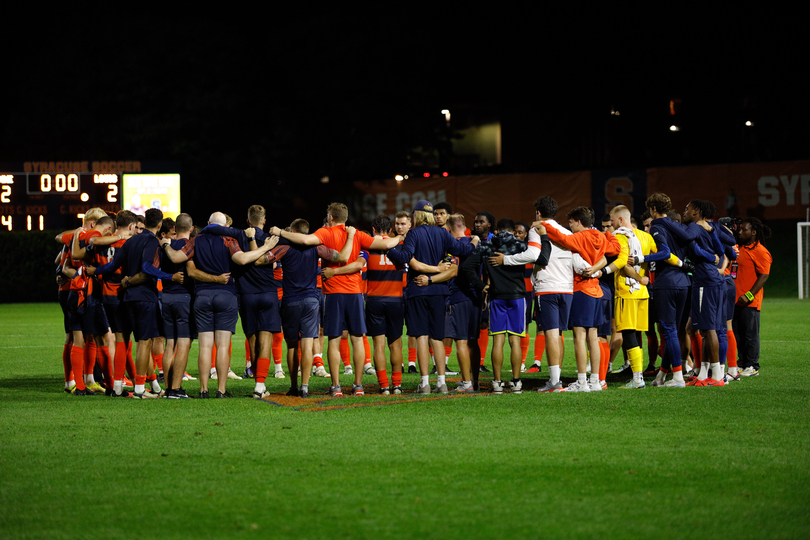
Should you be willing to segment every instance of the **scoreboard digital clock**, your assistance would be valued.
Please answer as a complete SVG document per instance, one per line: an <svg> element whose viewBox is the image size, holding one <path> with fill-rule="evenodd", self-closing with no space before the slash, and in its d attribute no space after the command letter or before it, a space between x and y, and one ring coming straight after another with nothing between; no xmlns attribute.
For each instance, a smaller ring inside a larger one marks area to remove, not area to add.
<svg viewBox="0 0 810 540"><path fill-rule="evenodd" d="M175 217L180 211L180 184L179 165L175 163L154 163L135 161L55 161L0 165L0 232L16 231L65 230L79 226L83 215L90 208L99 207L112 215L125 208L142 215L149 207L160 208L167 217Z"/></svg>

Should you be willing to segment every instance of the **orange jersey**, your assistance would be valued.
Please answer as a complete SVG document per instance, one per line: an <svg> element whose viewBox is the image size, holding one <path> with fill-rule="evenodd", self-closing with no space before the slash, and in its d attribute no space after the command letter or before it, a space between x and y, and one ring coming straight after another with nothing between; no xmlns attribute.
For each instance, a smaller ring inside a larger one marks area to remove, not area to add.
<svg viewBox="0 0 810 540"><path fill-rule="evenodd" d="M737 299L742 296L752 288L759 275L769 275L772 262L772 255L761 243L757 242L751 245L747 245L739 246L739 252L737 261L737 277L735 281ZM760 310L762 301L764 294L764 288L760 288L749 306Z"/></svg>
<svg viewBox="0 0 810 540"><path fill-rule="evenodd" d="M385 251L379 250L369 250L368 254L367 271L367 276L368 296L402 297L402 292L406 282L403 278L404 274L404 268L398 267L391 261L388 258Z"/></svg>
<svg viewBox="0 0 810 540"><path fill-rule="evenodd" d="M553 227L547 227L547 232L549 239L580 255L586 262L592 266L604 256L608 248L608 241L602 233L594 229L588 229L569 235L565 235ZM602 298L602 293L598 278L587 278L575 273L574 278L574 291L580 291L594 298Z"/></svg>
<svg viewBox="0 0 810 540"><path fill-rule="evenodd" d="M120 289L120 284L123 278L123 267L119 267L114 273L104 275L101 279L101 284L102 296L110 298L113 297L118 298ZM121 239L113 244L97 249L94 255L94 262L98 267L112 261L116 251L122 248L127 239Z"/></svg>
<svg viewBox="0 0 810 540"><path fill-rule="evenodd" d="M340 293L349 294L359 294L363 293L362 278L360 271L352 274L337 275L321 283L324 294ZM347 239L346 227L343 223L332 227L322 227L313 233L325 246L338 251L342 249ZM374 240L370 235L357 231L353 239L353 246L347 263L339 263L328 261L323 261L327 267L341 267L356 261L360 253L361 249L370 247Z"/></svg>

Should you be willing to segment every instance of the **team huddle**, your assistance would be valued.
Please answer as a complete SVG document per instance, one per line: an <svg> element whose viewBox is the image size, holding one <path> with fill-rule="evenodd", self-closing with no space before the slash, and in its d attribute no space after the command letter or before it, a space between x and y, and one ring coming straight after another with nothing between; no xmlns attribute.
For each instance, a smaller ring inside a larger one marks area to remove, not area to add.
<svg viewBox="0 0 810 540"><path fill-rule="evenodd" d="M231 369L231 338L240 320L246 337L246 376L255 377L254 399L270 397L265 383L275 356L274 377L285 377L277 349L286 341L291 396L309 397L310 376L331 377L330 396L343 397L339 374L353 374L352 395L364 395L363 375L376 375L381 395L403 394L403 369L421 374L416 394L448 393L446 361L455 342L461 380L454 392L476 393L491 338L492 393L522 393L521 372L540 373L545 351L549 377L537 392L588 392L605 390L614 359L622 353L628 389L646 388L645 375L654 376L653 387L722 386L759 373L759 312L772 258L762 242L771 232L757 218L716 222L714 205L701 199L689 202L681 219L664 193L649 196L641 231L625 206L617 206L603 217L599 231L592 209L580 206L567 213L567 228L556 221L558 205L550 196L536 200L532 225L478 212L472 232L447 203L417 202L411 213L375 217L369 234L348 226L348 207L338 202L328 206L324 226L311 233L309 222L297 218L288 228L266 227L265 208L250 206L245 229L232 228L226 215L216 211L200 231L187 213L165 221L159 209L147 209L143 217L123 210L113 218L97 207L86 212L82 227L56 236L63 246L56 263L66 335L63 357L66 392L81 396L101 393L115 397L188 399L183 387L192 339L198 339L200 398L209 398L209 379L217 380L216 398L228 397L227 380L238 377ZM561 376L565 330L573 330L577 379L564 387ZM534 363L526 369L530 322L537 325ZM511 378L503 380L504 347L509 341ZM647 333L650 364L644 369L641 332ZM411 355L406 369L402 338L405 327ZM324 336L328 373L322 359Z"/></svg>

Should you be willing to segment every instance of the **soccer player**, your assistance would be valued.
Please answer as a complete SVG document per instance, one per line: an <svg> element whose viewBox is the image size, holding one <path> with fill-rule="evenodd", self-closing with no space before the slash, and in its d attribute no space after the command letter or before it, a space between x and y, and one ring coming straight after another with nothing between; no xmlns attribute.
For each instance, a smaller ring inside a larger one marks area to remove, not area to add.
<svg viewBox="0 0 810 540"><path fill-rule="evenodd" d="M600 364L601 352L597 332L597 328L602 324L603 314L601 299L603 294L597 277L587 277L576 274L573 276L574 288L571 313L571 325L573 326L575 353L577 368L577 380L566 388L566 392L586 392L602 390L600 379ZM550 240L576 253L590 266L596 265L606 254L608 246L605 236L593 227L593 213L590 208L581 206L573 209L567 215L569 227L573 234L567 236L552 226L546 229ZM587 380L588 353L590 353L591 379Z"/></svg>
<svg viewBox="0 0 810 540"><path fill-rule="evenodd" d="M394 229L395 234L403 238L410 229L412 225L411 220L411 215L405 211L400 211L395 214ZM408 348L408 373L417 373L416 360L417 345L415 336L407 336ZM408 266L406 262L403 277L403 300L405 303L405 310L407 314L407 291L405 288L407 281Z"/></svg>
<svg viewBox="0 0 810 540"><path fill-rule="evenodd" d="M358 272L346 275L338 275L323 282L323 291L325 299L324 332L328 339L327 351L332 381L331 394L335 397L343 397L339 381L340 345L341 335L347 329L351 337L355 365L353 391L354 395L364 395L362 381L364 358L363 336L366 332L362 288L362 277ZM304 234L284 231L275 226L271 230L271 234L280 236L293 243L311 246L324 245L337 251L346 243L348 232L345 224L348 218L348 208L343 203L331 203L327 209L328 227L322 227L312 234ZM364 233L358 232L354 235L349 264L356 261L362 248L369 249L390 249L402 240L399 236L389 239L375 239ZM329 262L326 266L343 266L343 263Z"/></svg>
<svg viewBox="0 0 810 540"><path fill-rule="evenodd" d="M526 328L525 335L521 340L521 350L522 356L521 373L526 371L525 365L530 344L529 325L532 320L533 308L533 286L531 281L531 277L533 269L533 264L526 264L524 270L525 293L527 310L526 317ZM528 238L529 225L523 222L515 222L515 237L522 241L527 242ZM537 346L535 349L535 361L529 369L532 374L541 371L540 357L537 356ZM538 341L537 336L543 333L536 331L535 341Z"/></svg>
<svg viewBox="0 0 810 540"><path fill-rule="evenodd" d="M568 326L570 309L573 297L573 260L571 252L552 244L547 258L542 257L543 239L549 227L554 227L564 233L571 231L564 230L554 219L558 209L557 203L553 198L546 196L538 199L534 204L537 219L529 233L528 249L522 253L503 257L503 265L523 265L527 263L535 263L533 279L537 311L540 316L538 320L538 330L542 328L546 339L546 351L549 365L550 379L538 392L561 392L563 389L560 377L563 353L561 334Z"/></svg>
<svg viewBox="0 0 810 540"><path fill-rule="evenodd" d="M275 261L283 261L285 271L282 278L283 293L281 309L283 332L287 345L287 358L291 381L290 395L305 397L309 397L308 384L312 369L314 346L314 342L318 337L320 303L317 286L318 263L320 259L335 263L348 261L352 248L355 231L353 227L347 227L347 238L340 252L334 250L323 245L309 246L294 244L282 238L274 248L256 261L256 265L271 265ZM265 385L270 363L269 357L263 356L257 360L256 382L253 398L262 399L268 396ZM290 226L290 232L305 235L309 234L309 223L303 219L296 219ZM297 384L299 362L301 368L302 382L300 391ZM265 243L269 242L271 238L266 238Z"/></svg>
<svg viewBox="0 0 810 540"><path fill-rule="evenodd" d="M452 207L449 203L445 202L438 202L434 207L434 217L435 225L449 230L446 222L448 218L453 212Z"/></svg>
<svg viewBox="0 0 810 540"><path fill-rule="evenodd" d="M525 284L523 276L523 265L502 266L489 259L497 252L502 255L513 255L524 252L528 245L514 236L514 222L509 218L501 218L497 223L498 233L491 240L482 241L475 253L468 257L461 269L467 280L481 293L487 292L490 314L489 331L493 338L493 345L491 357L493 372L492 393L503 394L502 370L504 346L507 336L511 350L510 358L512 370L512 379L509 384L512 393L522 393L522 383L520 379L522 355L519 341L524 336L526 325ZM478 275L478 269L482 263L489 278L487 286Z"/></svg>
<svg viewBox="0 0 810 540"><path fill-rule="evenodd" d="M737 299L733 319L734 334L737 340L739 356L738 365L742 369L741 376L757 376L759 372L760 341L759 336L761 307L764 294L763 287L768 278L773 257L763 244L764 240L770 237L771 231L757 218L744 219L739 232L739 255L737 259L737 276L735 282Z"/></svg>
<svg viewBox="0 0 810 540"><path fill-rule="evenodd" d="M445 303L449 290L446 283L430 283L425 287L419 287L414 280L417 276L423 274L411 267L408 272L406 323L409 335L417 337L417 356L421 378L417 393L427 394L431 392L429 382L429 348L431 344L435 351L443 351ZM402 245L390 250L388 256L394 263L405 264L413 259L430 266L437 266L444 258L446 253L461 256L469 255L478 244L477 237L469 244L461 244L447 230L434 226L433 207L428 200L419 200L414 207L412 221L415 227L409 231ZM437 366L438 379L437 390L443 393L447 392L445 381L445 360L439 359Z"/></svg>
<svg viewBox="0 0 810 540"><path fill-rule="evenodd" d="M479 371L485 373L489 371L484 364L489 345L489 311L485 308L486 300L482 306L482 313L479 336L480 364ZM495 224L495 218L491 213L484 211L477 213L474 219L474 234L482 240L490 240L494 235L492 228Z"/></svg>

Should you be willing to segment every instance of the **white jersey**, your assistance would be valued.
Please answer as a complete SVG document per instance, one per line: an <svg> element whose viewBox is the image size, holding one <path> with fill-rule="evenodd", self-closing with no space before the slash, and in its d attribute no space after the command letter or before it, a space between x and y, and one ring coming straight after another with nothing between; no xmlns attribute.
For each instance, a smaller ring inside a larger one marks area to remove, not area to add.
<svg viewBox="0 0 810 540"><path fill-rule="evenodd" d="M535 295L541 294L560 293L573 294L573 255L569 250L559 247L552 242L550 261L546 268L535 265L532 275L532 281ZM534 228L530 228L528 236L529 249L519 254L504 256L504 265L522 265L535 262L540 255L541 245L541 237ZM569 230L561 226L554 220L547 220L542 224L546 227L554 227L562 233L568 235L572 234Z"/></svg>

